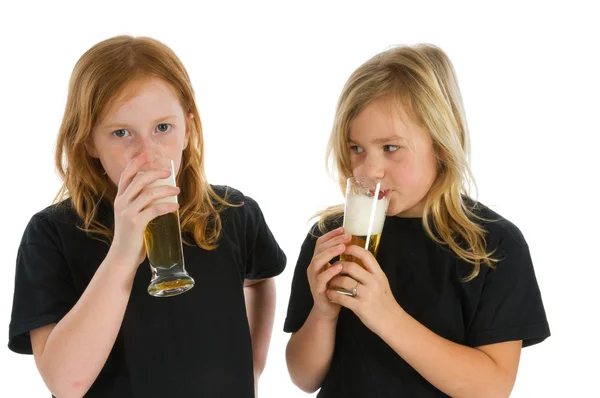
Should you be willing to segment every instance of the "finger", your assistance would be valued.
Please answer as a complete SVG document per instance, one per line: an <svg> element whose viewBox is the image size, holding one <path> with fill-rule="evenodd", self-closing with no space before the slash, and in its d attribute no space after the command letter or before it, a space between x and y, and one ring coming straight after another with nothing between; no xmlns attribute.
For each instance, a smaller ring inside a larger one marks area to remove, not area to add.
<svg viewBox="0 0 600 398"><path fill-rule="evenodd" d="M330 267L316 276L316 287L318 292L324 292L327 288L329 281L341 272L342 268L341 264L337 264L337 265Z"/></svg>
<svg viewBox="0 0 600 398"><path fill-rule="evenodd" d="M314 255L319 254L325 250L329 249L329 248L337 245L342 244L346 245L351 239L351 235L347 234L341 234L321 243L316 244Z"/></svg>
<svg viewBox="0 0 600 398"><path fill-rule="evenodd" d="M316 240L315 249L320 246L332 239L339 236L343 235L343 227L339 227L335 229L328 232L321 236Z"/></svg>
<svg viewBox="0 0 600 398"><path fill-rule="evenodd" d="M153 169L142 173L135 176L129 185L121 195L123 199L127 202L133 202L141 193L147 186L155 182L160 179L164 179L170 176L170 171L166 170L157 169Z"/></svg>
<svg viewBox="0 0 600 398"><path fill-rule="evenodd" d="M355 297L344 294L332 289L328 289L326 293L329 300L334 303L338 304L351 310L356 313L357 306L359 305L359 301Z"/></svg>
<svg viewBox="0 0 600 398"><path fill-rule="evenodd" d="M149 222L158 217L167 214L175 212L179 209L179 203L166 203L154 204L150 206L140 213L139 214L138 221L145 229Z"/></svg>
<svg viewBox="0 0 600 398"><path fill-rule="evenodd" d="M353 262L348 262L345 261L341 262L343 269L341 273L350 277L354 280L359 282L364 285L369 285L370 280L374 277L371 273L359 265Z"/></svg>
<svg viewBox="0 0 600 398"><path fill-rule="evenodd" d="M365 269L369 272L373 274L383 272L379 264L373 255L367 250L358 246L354 245L349 245L344 252L345 254L353 256L360 260L363 264Z"/></svg>
<svg viewBox="0 0 600 398"><path fill-rule="evenodd" d="M356 287L359 282L349 276L341 275L337 275L330 280L329 287L331 289L343 289L348 292L352 292L355 287Z"/></svg>
<svg viewBox="0 0 600 398"><path fill-rule="evenodd" d="M343 227L339 227L330 231L329 231L318 238L317 241L320 242L326 241L332 238L333 237L343 234Z"/></svg>
<svg viewBox="0 0 600 398"><path fill-rule="evenodd" d="M181 190L177 187L170 186L166 185L162 186L148 188L144 189L140 195L131 203L131 208L132 212L137 213L142 211L151 204L156 201L170 197L178 195Z"/></svg>
<svg viewBox="0 0 600 398"><path fill-rule="evenodd" d="M137 174L140 170L143 165L147 162L147 154L143 153L130 161L125 168L121 173L117 189L117 195L122 194L130 184L133 179Z"/></svg>
<svg viewBox="0 0 600 398"><path fill-rule="evenodd" d="M316 275L321 273L324 266L330 262L334 257L338 256L346 250L346 246L342 244L332 247L313 257L313 258L308 268L309 275Z"/></svg>

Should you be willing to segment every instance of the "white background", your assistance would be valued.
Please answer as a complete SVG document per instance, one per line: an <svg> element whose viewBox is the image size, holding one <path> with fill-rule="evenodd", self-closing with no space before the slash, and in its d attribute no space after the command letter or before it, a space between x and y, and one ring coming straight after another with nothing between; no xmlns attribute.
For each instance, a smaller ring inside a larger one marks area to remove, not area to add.
<svg viewBox="0 0 600 398"><path fill-rule="evenodd" d="M161 2L22 2L0 6L1 71L0 76L1 165L2 175L0 257L4 280L0 295L0 321L5 330L0 354L2 396L36 397L48 396L31 357L13 354L6 346L12 299L16 251L24 228L30 217L50 203L60 185L53 166L55 139L64 108L69 76L76 61L92 44L117 34L148 35L163 41L177 53L189 71L196 92L206 140L207 175L212 183L232 185L258 201L274 234L288 257L288 269L277 279L278 304L268 365L260 384L261 397L306 397L289 380L283 355L288 336L282 332L292 275L309 216L324 206L343 200L324 168L324 152L338 96L348 75L368 58L394 44L434 43L449 53L457 71L472 136L473 169L479 186L479 199L520 227L529 243L553 336L543 343L524 350L513 397L586 396L597 394L598 323L598 224L598 172L600 68L598 14L586 2L570 1L561 6L523 1L470 4L443 2L297 2L239 4L211 1L201 5L170 0Z"/></svg>

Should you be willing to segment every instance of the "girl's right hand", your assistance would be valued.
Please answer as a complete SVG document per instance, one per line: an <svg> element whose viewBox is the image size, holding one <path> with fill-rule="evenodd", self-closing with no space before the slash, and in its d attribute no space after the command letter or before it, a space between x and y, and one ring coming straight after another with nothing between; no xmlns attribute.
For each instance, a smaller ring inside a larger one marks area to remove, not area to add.
<svg viewBox="0 0 600 398"><path fill-rule="evenodd" d="M159 169L144 169L148 157L144 154L133 159L126 167L121 174L114 203L114 238L108 253L120 261L131 264L134 270L144 261L146 255L144 247L143 238L146 227L149 222L158 216L177 211L179 207L178 203L168 203L152 204L155 200L177 195L180 191L179 188L167 185L149 188L146 187L157 180L169 177L171 171ZM145 171L139 175L139 171Z"/></svg>
<svg viewBox="0 0 600 398"><path fill-rule="evenodd" d="M317 239L313 257L311 262L308 267L307 272L308 280L313 298L314 303L313 308L314 315L322 319L333 320L337 318L341 307L337 304L331 303L326 294L329 281L342 271L342 266L339 262L332 266L329 262L335 257L343 253L347 247L344 245L350 241L351 236L344 233L343 228L340 227L325 234Z"/></svg>

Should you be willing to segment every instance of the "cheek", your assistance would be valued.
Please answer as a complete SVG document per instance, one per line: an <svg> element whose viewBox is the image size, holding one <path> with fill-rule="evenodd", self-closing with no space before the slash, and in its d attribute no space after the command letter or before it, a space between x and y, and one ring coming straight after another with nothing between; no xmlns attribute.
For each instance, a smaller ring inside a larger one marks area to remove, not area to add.
<svg viewBox="0 0 600 398"><path fill-rule="evenodd" d="M176 156L173 160L174 160L174 171L176 176L178 176L181 170L182 156L182 154L179 154L177 158Z"/></svg>
<svg viewBox="0 0 600 398"><path fill-rule="evenodd" d="M169 139L164 142L166 155L170 157L174 161L174 165L176 172L180 169L182 160L182 156L183 152L187 146L185 134L178 131L177 133L169 137Z"/></svg>
<svg viewBox="0 0 600 398"><path fill-rule="evenodd" d="M101 155L99 159L106 174L111 181L117 186L122 172L128 163L128 158L127 154L122 151L115 148L103 148L106 150L101 153Z"/></svg>
<svg viewBox="0 0 600 398"><path fill-rule="evenodd" d="M390 197L390 202L387 215L395 215L418 203L428 192L435 177L435 169L432 169L428 163L415 161L415 159L404 159L404 161L391 164L388 170L388 180L395 188Z"/></svg>
<svg viewBox="0 0 600 398"><path fill-rule="evenodd" d="M391 179L392 184L394 185L397 190L402 191L410 190L410 188L418 178L415 174L412 164L405 162L395 162L388 167L388 174Z"/></svg>
<svg viewBox="0 0 600 398"><path fill-rule="evenodd" d="M430 189L437 176L437 163L435 157L432 152L428 157L426 162L422 163L421 174L421 183L426 186L427 191Z"/></svg>
<svg viewBox="0 0 600 398"><path fill-rule="evenodd" d="M108 177L113 183L114 185L118 186L121 176L122 171L125 169L125 165L115 161L113 160L107 162L102 162L103 166Z"/></svg>
<svg viewBox="0 0 600 398"><path fill-rule="evenodd" d="M174 137L173 141L169 143L166 155L173 160L175 171L177 175L181 169L181 165L183 160L183 152L185 148L185 138L178 136L179 137Z"/></svg>
<svg viewBox="0 0 600 398"><path fill-rule="evenodd" d="M409 159L394 169L394 179L397 185L403 190L409 191L408 193L417 191L428 190L435 177L436 172L435 165L435 161L429 158L425 159Z"/></svg>

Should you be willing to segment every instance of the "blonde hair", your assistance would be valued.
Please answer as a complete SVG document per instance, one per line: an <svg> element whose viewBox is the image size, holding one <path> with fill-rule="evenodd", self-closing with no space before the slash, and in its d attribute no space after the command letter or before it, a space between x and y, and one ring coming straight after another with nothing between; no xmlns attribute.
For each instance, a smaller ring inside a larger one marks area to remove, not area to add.
<svg viewBox="0 0 600 398"><path fill-rule="evenodd" d="M170 85L179 98L184 114L192 114L193 118L187 122L189 142L182 154L181 166L176 180L181 192L179 196L181 225L182 231L189 232L197 245L208 250L216 248L222 227L220 211L232 205L214 191L208 182L204 172L204 149L201 124L192 86L187 72L180 60L171 49L159 41L145 37L117 36L98 43L83 54L74 67L69 84L67 103L58 136L55 157L56 167L63 182L54 202L70 198L73 206L83 223L81 229L89 233L99 235L102 240L111 241L113 231L99 219L98 208L111 183L98 160L91 157L85 147L91 138L91 132L104 115L110 102L130 83L136 79L147 77L158 77Z"/></svg>
<svg viewBox="0 0 600 398"><path fill-rule="evenodd" d="M491 267L497 262L486 250L485 231L474 219L484 220L473 213L473 208L464 201L468 194L468 187L475 184L469 165L469 137L461 96L454 69L447 55L437 46L422 44L421 45L396 47L376 55L359 67L346 82L339 99L327 151L328 162L337 176L340 189L344 192L347 177L352 176L349 149L347 144L350 125L359 112L372 102L382 98L389 98L395 103L402 105L416 123L430 134L437 159L437 176L425 199L423 225L428 235L439 244L447 245L457 256L473 265L473 270L464 280L469 281L479 275L481 262ZM339 205L330 207L319 213L320 218L318 226L321 231L325 231L327 222L340 217L344 207Z"/></svg>

